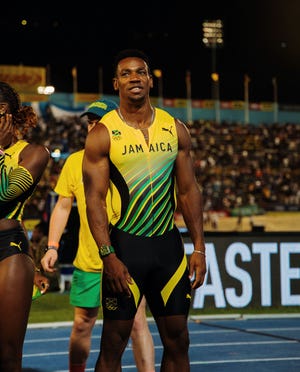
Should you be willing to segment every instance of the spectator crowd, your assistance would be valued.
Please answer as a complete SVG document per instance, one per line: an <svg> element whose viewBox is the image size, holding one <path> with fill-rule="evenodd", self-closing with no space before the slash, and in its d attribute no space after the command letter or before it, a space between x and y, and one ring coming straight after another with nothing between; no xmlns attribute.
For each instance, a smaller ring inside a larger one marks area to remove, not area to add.
<svg viewBox="0 0 300 372"><path fill-rule="evenodd" d="M194 160L197 179L202 189L204 205L204 211L222 211L230 214L233 209L248 206L256 206L260 210L298 210L300 205L300 124L287 123L283 124L263 124L257 125L223 122L219 124L206 120L196 120L188 126L192 137ZM48 222L49 216L55 197L53 190L66 157L71 153L84 147L84 143L86 136L86 127L79 116L67 116L59 119L54 117L50 109L46 116L40 118L38 127L31 131L30 136L31 141L45 144L50 150L52 155L46 171L33 196L25 209L25 218L36 218Z"/></svg>

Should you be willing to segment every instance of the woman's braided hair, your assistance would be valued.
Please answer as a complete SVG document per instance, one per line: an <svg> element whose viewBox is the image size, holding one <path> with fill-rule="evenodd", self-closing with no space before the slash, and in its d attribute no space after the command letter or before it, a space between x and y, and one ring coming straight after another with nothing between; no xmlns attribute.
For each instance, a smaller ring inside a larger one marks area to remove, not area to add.
<svg viewBox="0 0 300 372"><path fill-rule="evenodd" d="M37 115L31 106L22 105L20 97L16 90L11 86L5 82L0 81L0 101L9 105L10 111L12 115L13 122L16 138L21 139L27 133L29 129L36 126L38 121Z"/></svg>

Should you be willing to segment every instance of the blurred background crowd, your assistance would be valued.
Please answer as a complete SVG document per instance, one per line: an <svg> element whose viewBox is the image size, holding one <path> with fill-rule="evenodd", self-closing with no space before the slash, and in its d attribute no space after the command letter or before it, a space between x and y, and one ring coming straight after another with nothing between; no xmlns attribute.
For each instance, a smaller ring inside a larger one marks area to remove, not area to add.
<svg viewBox="0 0 300 372"><path fill-rule="evenodd" d="M298 210L300 203L300 125L290 123L280 124L263 124L257 125L223 122L219 124L213 121L196 120L188 126L192 137L194 161L197 179L202 190L205 211L218 211L232 215L239 213L244 208L252 208L253 214L274 210ZM83 147L86 135L86 126L80 117L75 115L57 119L50 113L46 116L40 119L39 126L30 133L31 141L45 144L51 152L51 158L47 169L32 198L26 206L24 219L39 219L47 222L55 199L53 190L66 157L71 153Z"/></svg>

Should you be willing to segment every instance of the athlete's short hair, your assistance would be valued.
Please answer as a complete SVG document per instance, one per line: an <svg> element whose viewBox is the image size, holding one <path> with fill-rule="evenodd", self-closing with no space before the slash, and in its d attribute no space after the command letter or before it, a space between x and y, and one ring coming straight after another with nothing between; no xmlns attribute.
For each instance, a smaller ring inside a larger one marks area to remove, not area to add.
<svg viewBox="0 0 300 372"><path fill-rule="evenodd" d="M147 64L149 73L151 73L150 66L150 61L148 57L142 50L136 49L125 49L121 51L115 56L115 57L113 66L114 72L115 77L117 73L117 68L120 61L126 58L130 57L134 57L142 59L146 64Z"/></svg>

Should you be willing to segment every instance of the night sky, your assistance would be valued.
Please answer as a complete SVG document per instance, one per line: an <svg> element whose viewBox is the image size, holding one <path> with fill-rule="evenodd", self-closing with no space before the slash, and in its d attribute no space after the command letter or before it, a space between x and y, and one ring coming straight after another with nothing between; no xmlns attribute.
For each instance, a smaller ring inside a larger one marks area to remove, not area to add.
<svg viewBox="0 0 300 372"><path fill-rule="evenodd" d="M202 21L221 18L223 22L224 46L216 51L216 66L220 79L220 100L239 100L244 98L244 87L243 83L245 74L250 77L249 98L251 102L273 101L273 90L272 79L276 76L278 87L278 102L284 104L300 104L300 0L244 0L202 1L133 1L121 3L98 1L97 6L82 2L81 6L69 5L65 2L40 2L28 1L21 4L7 3L1 6L0 20L1 40L2 45L0 64L6 64L32 66L50 66L49 83L55 86L57 92L72 92L72 67L77 66L79 92L98 92L102 81L104 94L113 94L112 85L112 63L114 55L120 50L126 48L140 48L149 55L152 69L161 69L163 74L163 96L170 98L186 98L185 74L187 70L191 70L192 99L211 99L211 88L212 50L205 47L202 41ZM151 95L158 95L157 79ZM20 21L24 18L28 20L27 26L21 26ZM100 67L103 73L103 80L99 79Z"/></svg>

